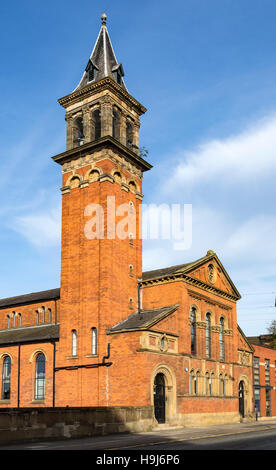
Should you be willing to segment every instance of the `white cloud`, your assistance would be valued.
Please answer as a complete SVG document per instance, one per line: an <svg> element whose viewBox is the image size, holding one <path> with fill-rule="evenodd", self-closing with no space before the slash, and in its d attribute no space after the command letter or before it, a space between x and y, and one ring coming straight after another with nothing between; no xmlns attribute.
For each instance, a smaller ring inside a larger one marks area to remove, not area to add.
<svg viewBox="0 0 276 470"><path fill-rule="evenodd" d="M61 212L60 207L51 209L46 212L33 215L18 216L14 220L13 229L25 237L29 242L37 247L46 247L59 246L60 242L61 226Z"/></svg>
<svg viewBox="0 0 276 470"><path fill-rule="evenodd" d="M223 176L223 183L246 182L263 177L270 176L272 171L276 171L276 116L274 115L254 124L239 134L220 140L213 140L203 143L193 150L189 151L179 151L176 157L179 162L169 182L169 188L175 191L176 185L184 184L191 185L198 184L202 181L207 182L217 176L218 185L220 182L219 178Z"/></svg>

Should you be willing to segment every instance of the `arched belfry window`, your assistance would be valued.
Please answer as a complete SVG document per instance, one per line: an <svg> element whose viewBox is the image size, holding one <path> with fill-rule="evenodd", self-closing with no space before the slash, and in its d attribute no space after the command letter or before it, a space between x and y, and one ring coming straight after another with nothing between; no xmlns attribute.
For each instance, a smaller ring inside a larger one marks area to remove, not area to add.
<svg viewBox="0 0 276 470"><path fill-rule="evenodd" d="M43 353L39 353L36 358L35 371L35 400L43 400L45 397L45 357Z"/></svg>
<svg viewBox="0 0 276 470"><path fill-rule="evenodd" d="M132 148L133 144L133 125L129 119L127 119L126 124L126 145L128 148Z"/></svg>
<svg viewBox="0 0 276 470"><path fill-rule="evenodd" d="M120 111L115 108L113 108L112 123L112 135L116 140L120 140Z"/></svg>
<svg viewBox="0 0 276 470"><path fill-rule="evenodd" d="M194 307L191 308L190 317L190 324L191 342L191 354L195 355L196 353L196 308Z"/></svg>
<svg viewBox="0 0 276 470"><path fill-rule="evenodd" d="M79 146L83 145L84 141L84 140L83 119L81 115L74 120L73 131L73 136L74 146Z"/></svg>
<svg viewBox="0 0 276 470"><path fill-rule="evenodd" d="M212 314L208 313L206 315L206 357L209 358L211 357L211 315Z"/></svg>
<svg viewBox="0 0 276 470"><path fill-rule="evenodd" d="M5 356L3 361L2 378L2 391L1 396L2 400L6 400L10 399L10 394L11 374L11 361L10 356Z"/></svg>
<svg viewBox="0 0 276 470"><path fill-rule="evenodd" d="M95 140L100 138L101 136L101 113L99 108L98 108L92 112L92 140Z"/></svg>
<svg viewBox="0 0 276 470"><path fill-rule="evenodd" d="M225 346L224 329L224 319L222 316L220 319L219 339L220 351L220 360L224 361L225 359Z"/></svg>

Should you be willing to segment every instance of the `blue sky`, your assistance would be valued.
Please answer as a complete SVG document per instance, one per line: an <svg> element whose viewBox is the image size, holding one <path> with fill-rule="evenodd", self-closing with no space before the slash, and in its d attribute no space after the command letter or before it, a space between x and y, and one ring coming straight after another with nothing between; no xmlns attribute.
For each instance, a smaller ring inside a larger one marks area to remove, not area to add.
<svg viewBox="0 0 276 470"><path fill-rule="evenodd" d="M22 2L1 4L0 34L1 92L0 124L1 128L0 161L1 178L0 235L0 298L59 287L60 263L60 201L61 171L50 157L65 150L65 130L64 111L56 100L71 92L78 84L99 31L101 13L106 11L108 29L117 58L124 66L126 83L130 93L149 110L142 118L140 141L149 151L149 160L155 167L144 176L144 203L193 204L193 244L189 250L175 251L170 241L144 241L144 270L190 261L205 255L209 248L216 252L243 297L238 306L238 321L246 335L264 334L270 322L275 319L276 273L276 225L275 202L276 138L276 5L274 0L173 0L169 3L163 0L142 0L130 3L124 0L99 2L62 0L43 2L27 0Z"/></svg>

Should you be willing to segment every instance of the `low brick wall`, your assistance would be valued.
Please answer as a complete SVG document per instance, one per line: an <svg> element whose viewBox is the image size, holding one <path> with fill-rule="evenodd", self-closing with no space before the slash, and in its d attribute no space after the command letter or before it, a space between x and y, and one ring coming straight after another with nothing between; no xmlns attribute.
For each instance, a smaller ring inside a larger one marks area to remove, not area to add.
<svg viewBox="0 0 276 470"><path fill-rule="evenodd" d="M77 407L71 408L44 408L0 409L0 444L9 444L21 442L43 440L73 438L106 435L114 433L135 432L147 431L152 429L153 425L153 407L95 407L83 408Z"/></svg>

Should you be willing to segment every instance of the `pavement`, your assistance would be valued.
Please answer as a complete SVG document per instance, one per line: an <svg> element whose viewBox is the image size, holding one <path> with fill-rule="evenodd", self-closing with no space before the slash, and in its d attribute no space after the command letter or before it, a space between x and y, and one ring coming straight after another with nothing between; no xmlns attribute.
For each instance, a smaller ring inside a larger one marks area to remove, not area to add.
<svg viewBox="0 0 276 470"><path fill-rule="evenodd" d="M215 425L211 425L204 427L186 427L161 425L149 432L115 434L103 436L97 436L84 438L36 442L22 443L0 446L0 450L7 449L38 449L45 450L47 449L60 450L70 449L75 450L82 449L103 451L122 450L126 451L131 449L139 451L139 448L145 448L154 450L154 446L165 445L188 441L193 441L198 439L228 436L236 436L240 434L253 433L260 433L271 430L276 429L276 417L271 418L259 418L258 421L247 421L239 423L235 423Z"/></svg>

